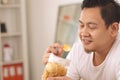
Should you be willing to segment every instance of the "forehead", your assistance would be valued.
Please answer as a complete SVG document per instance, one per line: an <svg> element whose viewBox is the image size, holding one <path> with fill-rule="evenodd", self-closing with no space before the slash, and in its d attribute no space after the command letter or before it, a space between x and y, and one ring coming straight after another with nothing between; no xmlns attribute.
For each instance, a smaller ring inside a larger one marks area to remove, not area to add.
<svg viewBox="0 0 120 80"><path fill-rule="evenodd" d="M101 16L100 8L99 7L96 7L92 8L84 8L81 13L80 16L80 21L94 21L98 22L102 20L103 20Z"/></svg>

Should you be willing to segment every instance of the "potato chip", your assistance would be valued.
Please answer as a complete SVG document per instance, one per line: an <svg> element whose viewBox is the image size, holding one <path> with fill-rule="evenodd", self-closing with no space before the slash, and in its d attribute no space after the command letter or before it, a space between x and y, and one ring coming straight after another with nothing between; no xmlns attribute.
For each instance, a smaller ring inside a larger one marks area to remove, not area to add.
<svg viewBox="0 0 120 80"><path fill-rule="evenodd" d="M42 76L42 80L47 80L48 77L54 77L61 76L65 76L67 71L67 67L69 66L70 62L70 60L62 58L57 56L52 53L51 53L49 57L48 62L45 67L44 72Z"/></svg>
<svg viewBox="0 0 120 80"><path fill-rule="evenodd" d="M64 66L59 64L55 62L48 62L46 66L45 70L42 76L42 80L47 80L48 77L51 77L62 76L66 75L67 70L66 69Z"/></svg>
<svg viewBox="0 0 120 80"><path fill-rule="evenodd" d="M63 45L63 50L67 52L69 52L71 49L70 45L66 44Z"/></svg>

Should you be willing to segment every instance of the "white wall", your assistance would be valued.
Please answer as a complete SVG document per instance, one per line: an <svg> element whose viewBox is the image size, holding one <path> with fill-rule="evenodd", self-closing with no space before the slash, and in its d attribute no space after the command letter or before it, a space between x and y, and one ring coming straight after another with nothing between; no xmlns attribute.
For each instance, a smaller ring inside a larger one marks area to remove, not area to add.
<svg viewBox="0 0 120 80"><path fill-rule="evenodd" d="M29 63L30 67L30 80L41 80L41 75L43 71L43 66L41 62L43 54L46 48L49 44L53 43L54 39L54 35L55 29L54 29L56 21L57 9L58 4L56 0L53 1L49 0L28 0L27 8L28 8L27 14L28 18L28 30L29 49L30 65Z"/></svg>
<svg viewBox="0 0 120 80"><path fill-rule="evenodd" d="M59 5L63 5L70 4L79 3L83 1L84 0L60 0L60 1Z"/></svg>
<svg viewBox="0 0 120 80"><path fill-rule="evenodd" d="M43 10L42 5L43 7L43 1L41 0L27 0L27 12L28 28L28 39L29 43L28 41L29 46L28 44L29 50L28 48L29 52L29 58L30 74L30 80L40 80L40 76L41 68L43 66L40 66L41 62L41 55L44 48L44 45L42 44L43 42L44 34L41 34L44 32L44 28L42 28L43 26L43 19L42 21L43 17Z"/></svg>

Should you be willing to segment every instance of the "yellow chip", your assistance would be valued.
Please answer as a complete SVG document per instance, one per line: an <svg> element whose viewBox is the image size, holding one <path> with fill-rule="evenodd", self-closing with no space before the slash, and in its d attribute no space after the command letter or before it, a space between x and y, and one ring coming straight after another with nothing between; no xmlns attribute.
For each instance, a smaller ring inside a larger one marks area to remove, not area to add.
<svg viewBox="0 0 120 80"><path fill-rule="evenodd" d="M48 62L46 66L45 70L42 76L42 80L47 80L48 77L54 77L61 76L65 76L67 71L67 70L64 66L54 62Z"/></svg>
<svg viewBox="0 0 120 80"><path fill-rule="evenodd" d="M70 45L66 44L63 45L63 50L67 52L71 50L71 49Z"/></svg>

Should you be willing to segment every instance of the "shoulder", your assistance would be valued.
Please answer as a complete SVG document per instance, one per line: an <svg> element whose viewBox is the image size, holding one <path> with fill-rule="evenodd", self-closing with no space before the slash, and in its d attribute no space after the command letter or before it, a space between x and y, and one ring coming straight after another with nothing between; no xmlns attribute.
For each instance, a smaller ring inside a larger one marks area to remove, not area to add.
<svg viewBox="0 0 120 80"><path fill-rule="evenodd" d="M120 49L120 33L118 31L118 34L114 43L111 49L111 51L118 54L119 56L120 54L119 55Z"/></svg>
<svg viewBox="0 0 120 80"><path fill-rule="evenodd" d="M109 59L108 62L109 60L109 65L111 65L111 68L115 67L116 71L119 71L120 67L120 33L118 33L116 40L113 46L110 51Z"/></svg>

